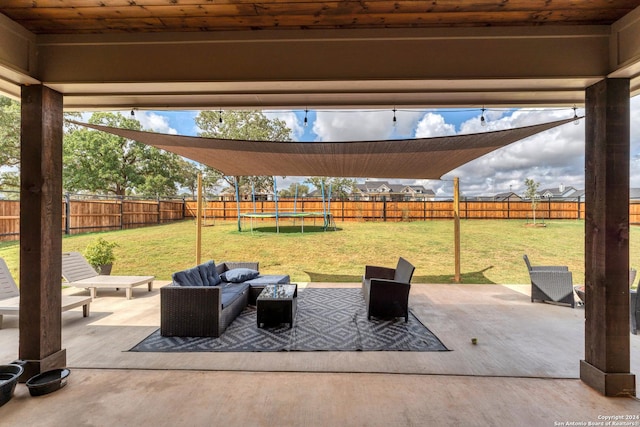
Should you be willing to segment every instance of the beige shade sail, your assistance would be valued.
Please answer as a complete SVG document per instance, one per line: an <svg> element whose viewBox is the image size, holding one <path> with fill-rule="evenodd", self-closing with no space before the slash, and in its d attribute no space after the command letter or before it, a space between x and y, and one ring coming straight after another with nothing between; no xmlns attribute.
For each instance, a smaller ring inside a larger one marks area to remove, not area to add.
<svg viewBox="0 0 640 427"><path fill-rule="evenodd" d="M306 176L428 179L439 179L451 170L502 147L541 132L577 120L572 118L548 123L512 129L482 133L417 139L335 142L272 142L222 139L174 135L116 128L100 125L72 122L83 126L117 135L168 151L216 169L228 176Z"/></svg>

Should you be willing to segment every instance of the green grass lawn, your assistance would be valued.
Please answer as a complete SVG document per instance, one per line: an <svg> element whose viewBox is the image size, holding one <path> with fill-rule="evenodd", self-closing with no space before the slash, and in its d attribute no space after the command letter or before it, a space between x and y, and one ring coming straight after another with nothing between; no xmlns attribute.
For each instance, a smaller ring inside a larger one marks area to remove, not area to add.
<svg viewBox="0 0 640 427"><path fill-rule="evenodd" d="M398 256L403 256L416 266L414 283L452 283L454 274L453 221L439 221L394 223L374 222L338 222L338 231L323 231L307 222L303 235L299 226L291 227L291 220L281 221L281 233L276 235L272 220L256 224L254 231L238 232L235 221L216 221L215 225L202 228L202 260L259 261L261 273L289 273L293 282L358 282L366 264L394 266ZM462 220L461 225L461 270L463 283L488 283L509 284L530 282L522 256L526 252L534 265L567 265L574 275L574 283L584 283L584 221L548 221L545 227L532 228L517 220ZM63 251L81 251L98 236L118 243L112 274L154 275L159 279L170 279L171 273L195 265L195 221L186 221L165 225L128 230L68 236L63 237ZM14 277L18 277L18 242L0 242L0 256L6 260ZM638 245L640 228L631 227L631 267L640 268Z"/></svg>

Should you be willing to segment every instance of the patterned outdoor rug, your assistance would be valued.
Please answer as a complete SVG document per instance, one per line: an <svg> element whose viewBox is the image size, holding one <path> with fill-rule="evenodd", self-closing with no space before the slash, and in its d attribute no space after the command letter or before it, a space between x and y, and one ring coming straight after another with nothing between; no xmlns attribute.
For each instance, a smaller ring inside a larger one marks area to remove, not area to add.
<svg viewBox="0 0 640 427"><path fill-rule="evenodd" d="M256 308L250 305L234 320L221 337L217 338L197 337L162 337L158 329L130 350L137 352L264 352L287 351L448 351L441 341L411 313L407 324L402 317L392 320L367 319L364 300L360 288L308 288L298 290L298 304L297 313L293 329L286 324L276 327L256 328Z"/></svg>

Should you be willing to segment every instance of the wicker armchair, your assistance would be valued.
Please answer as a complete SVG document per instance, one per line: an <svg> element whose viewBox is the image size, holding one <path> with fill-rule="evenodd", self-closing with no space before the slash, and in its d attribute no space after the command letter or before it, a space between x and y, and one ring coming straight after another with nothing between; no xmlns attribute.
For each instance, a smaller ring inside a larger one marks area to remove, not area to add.
<svg viewBox="0 0 640 427"><path fill-rule="evenodd" d="M406 323L408 320L408 301L410 289L410 281L416 268L402 257L398 261L396 268L390 268L374 266L365 266L365 274L362 281L362 288L367 310L367 318L369 319L373 316L380 318L404 317Z"/></svg>
<svg viewBox="0 0 640 427"><path fill-rule="evenodd" d="M523 258L527 266L531 282L531 301L553 302L570 305L574 309L575 303L572 275L567 266L531 266L526 253Z"/></svg>

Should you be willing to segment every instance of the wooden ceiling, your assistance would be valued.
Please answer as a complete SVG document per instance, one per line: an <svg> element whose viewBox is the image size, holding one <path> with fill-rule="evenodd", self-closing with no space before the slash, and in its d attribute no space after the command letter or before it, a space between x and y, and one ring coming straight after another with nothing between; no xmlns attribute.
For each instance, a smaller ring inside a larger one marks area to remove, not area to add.
<svg viewBox="0 0 640 427"><path fill-rule="evenodd" d="M199 32L233 30L314 29L397 28L464 27L562 25L610 25L638 6L638 0L400 0L320 1L298 0L38 0L1 0L0 12L36 34L60 34L142 32Z"/></svg>

